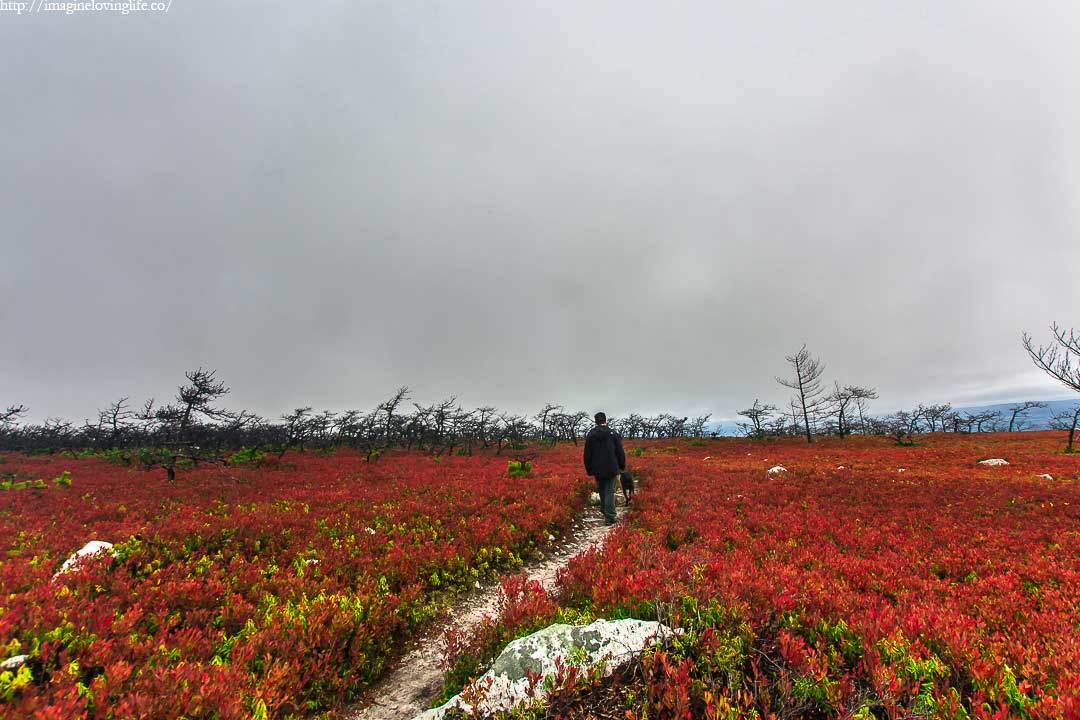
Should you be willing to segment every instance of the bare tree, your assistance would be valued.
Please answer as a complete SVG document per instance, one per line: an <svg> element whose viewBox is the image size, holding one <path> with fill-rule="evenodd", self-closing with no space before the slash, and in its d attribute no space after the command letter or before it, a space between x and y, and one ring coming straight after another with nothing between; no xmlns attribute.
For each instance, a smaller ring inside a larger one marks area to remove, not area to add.
<svg viewBox="0 0 1080 720"><path fill-rule="evenodd" d="M549 415L554 412L559 412L564 408L560 405L546 403L544 407L534 418L540 422L540 440L543 441L549 436L549 429L548 425Z"/></svg>
<svg viewBox="0 0 1080 720"><path fill-rule="evenodd" d="M19 405L11 405L2 411L0 411L0 428L16 424L19 419L29 411L29 408L21 404Z"/></svg>
<svg viewBox="0 0 1080 720"><path fill-rule="evenodd" d="M401 403L409 398L410 388L407 386L401 386L391 398L379 405L378 410L385 413L384 433L385 442L388 444L392 442L392 431L394 414Z"/></svg>
<svg viewBox="0 0 1080 720"><path fill-rule="evenodd" d="M952 410L951 403L945 403L926 406L923 409L923 418L927 423L931 433L935 432L940 424L942 432L946 430L946 422Z"/></svg>
<svg viewBox="0 0 1080 720"><path fill-rule="evenodd" d="M292 413L284 414L281 418L285 425L285 442L279 452L279 457L284 455L288 448L295 445L301 453L305 451L305 446L312 434L312 407L295 408Z"/></svg>
<svg viewBox="0 0 1080 720"><path fill-rule="evenodd" d="M911 413L904 411L899 411L883 419L883 430L888 434L892 436L897 445L914 445L914 440L912 429L916 424Z"/></svg>
<svg viewBox="0 0 1080 720"><path fill-rule="evenodd" d="M834 382L834 391L824 398L831 403L837 420L836 427L837 433L842 440L850 433L850 413L856 401L861 400L867 401L873 399L877 399L878 395L875 389L859 386L849 385L841 387L838 382Z"/></svg>
<svg viewBox="0 0 1080 720"><path fill-rule="evenodd" d="M98 428L104 430L107 434L104 441L109 449L115 448L122 444L123 438L131 428L131 424L137 414L126 407L129 399L126 395L99 412Z"/></svg>
<svg viewBox="0 0 1080 720"><path fill-rule="evenodd" d="M1065 430L1069 432L1066 452L1071 453L1073 452L1074 439L1080 419L1080 404L1078 404L1071 409L1064 410L1053 415L1050 421L1050 425L1052 429Z"/></svg>
<svg viewBox="0 0 1080 720"><path fill-rule="evenodd" d="M692 438L703 438L705 435L705 429L711 416L711 413L695 417L689 424L689 433Z"/></svg>
<svg viewBox="0 0 1080 720"><path fill-rule="evenodd" d="M763 437L766 431L766 425L772 415L779 410L776 406L769 404L761 404L760 400L755 398L753 405L749 408L739 411L737 414L748 418L749 424L740 422L740 426L748 436Z"/></svg>
<svg viewBox="0 0 1080 720"><path fill-rule="evenodd" d="M777 382L795 391L796 395L793 399L801 411L807 442L813 443L813 424L811 417L816 415L824 404L823 391L820 378L825 369L818 359L811 355L804 344L796 354L786 357L794 372L794 377L790 379L776 377Z"/></svg>
<svg viewBox="0 0 1080 720"><path fill-rule="evenodd" d="M1019 420L1021 427L1016 427L1017 430L1020 430L1024 421L1026 419L1026 415L1031 409L1048 407L1047 403L1039 401L1026 401L1013 405L1009 407L1010 417L1008 427L1008 432L1013 432L1017 422Z"/></svg>
<svg viewBox="0 0 1080 720"><path fill-rule="evenodd" d="M1034 346L1032 339L1025 331L1022 336L1023 346L1036 366L1053 378L1075 391L1080 392L1080 335L1073 329L1066 330L1055 323L1050 326L1055 341L1047 346Z"/></svg>
<svg viewBox="0 0 1080 720"><path fill-rule="evenodd" d="M492 426L497 420L495 414L496 408L492 406L484 406L476 409L476 430L480 441L484 449L490 447Z"/></svg>

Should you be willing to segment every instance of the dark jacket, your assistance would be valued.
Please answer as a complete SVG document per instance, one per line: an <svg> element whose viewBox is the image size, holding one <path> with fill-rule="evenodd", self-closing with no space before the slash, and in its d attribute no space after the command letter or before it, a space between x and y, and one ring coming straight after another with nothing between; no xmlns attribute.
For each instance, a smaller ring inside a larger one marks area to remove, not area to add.
<svg viewBox="0 0 1080 720"><path fill-rule="evenodd" d="M584 463L587 474L600 478L608 478L614 476L625 468L625 456L620 436L606 426L598 425L591 429L586 436L584 447Z"/></svg>

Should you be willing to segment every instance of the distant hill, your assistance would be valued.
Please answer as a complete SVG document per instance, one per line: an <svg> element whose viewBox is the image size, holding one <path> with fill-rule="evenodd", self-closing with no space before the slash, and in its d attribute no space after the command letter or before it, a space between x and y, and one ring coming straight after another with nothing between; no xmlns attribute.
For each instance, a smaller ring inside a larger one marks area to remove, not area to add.
<svg viewBox="0 0 1080 720"><path fill-rule="evenodd" d="M1027 412L1023 430L1043 430L1049 428L1049 421L1052 415L1075 407L1080 401L1080 396L1068 399L1045 401L1049 407L1043 408L1033 408ZM985 405L958 407L954 410L973 414L994 410L1002 412L1006 423L1011 413L1010 408L1022 401Z"/></svg>
<svg viewBox="0 0 1080 720"><path fill-rule="evenodd" d="M1080 401L1080 395L1074 398L1045 401L1049 407L1043 408L1033 408L1027 412L1023 430L1042 430L1049 429L1049 421L1052 415L1075 407ZM1009 408L1023 401L983 405L955 407L954 411L974 414L992 410L1001 411L1007 424L1010 413ZM742 435L741 431L735 420L725 420L709 424L709 432L718 432L723 435Z"/></svg>

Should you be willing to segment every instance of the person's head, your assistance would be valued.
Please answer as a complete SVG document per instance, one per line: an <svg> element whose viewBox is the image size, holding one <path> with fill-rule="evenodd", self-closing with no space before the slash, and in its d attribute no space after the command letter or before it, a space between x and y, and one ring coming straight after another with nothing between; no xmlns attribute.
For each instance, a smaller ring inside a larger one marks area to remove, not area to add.
<svg viewBox="0 0 1080 720"><path fill-rule="evenodd" d="M594 420L597 425L606 425L607 421L607 415L603 412L597 412L594 416Z"/></svg>

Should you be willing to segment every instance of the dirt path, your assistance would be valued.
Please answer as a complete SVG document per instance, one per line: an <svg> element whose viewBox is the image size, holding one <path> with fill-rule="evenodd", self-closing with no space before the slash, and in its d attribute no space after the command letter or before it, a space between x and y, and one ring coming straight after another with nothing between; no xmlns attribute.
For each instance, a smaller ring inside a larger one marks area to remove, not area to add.
<svg viewBox="0 0 1080 720"><path fill-rule="evenodd" d="M431 700L440 690L443 677L440 660L445 647L445 630L452 627L463 631L479 623L485 615L494 616L498 608L499 585L497 584L461 598L449 608L446 618L432 627L427 634L415 641L402 659L396 664L369 690L366 705L346 713L347 720L408 720L427 709ZM530 580L539 580L548 591L553 588L558 571L567 565L571 558L604 539L611 527L604 524L597 508L589 508L574 524L568 541L556 549L553 554L523 567L519 572L524 572ZM620 504L616 511L621 515L624 509Z"/></svg>

